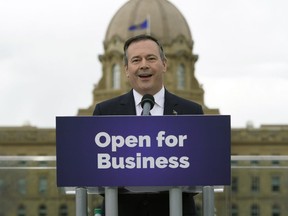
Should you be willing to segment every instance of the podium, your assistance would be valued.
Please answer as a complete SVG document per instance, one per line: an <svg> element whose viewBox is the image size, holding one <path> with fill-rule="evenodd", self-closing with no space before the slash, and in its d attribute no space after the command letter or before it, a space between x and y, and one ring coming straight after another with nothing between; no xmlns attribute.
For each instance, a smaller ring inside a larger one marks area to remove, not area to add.
<svg viewBox="0 0 288 216"><path fill-rule="evenodd" d="M118 187L123 187L132 193L147 192L144 190L169 191L170 216L182 216L182 192L202 188L203 196L204 216L214 215L214 187L219 187L225 185L230 185L230 145L231 139L230 116L220 115L179 115L177 116L102 116L80 117L56 117L56 146L57 168L57 187L71 187L76 188L76 216L87 215L85 196L89 188L96 188L99 193L105 193L106 216L118 216Z"/></svg>

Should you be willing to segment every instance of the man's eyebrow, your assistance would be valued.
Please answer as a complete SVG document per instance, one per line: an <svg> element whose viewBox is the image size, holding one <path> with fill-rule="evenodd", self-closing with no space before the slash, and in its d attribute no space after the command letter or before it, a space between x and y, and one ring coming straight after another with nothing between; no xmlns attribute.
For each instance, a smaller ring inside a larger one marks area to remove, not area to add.
<svg viewBox="0 0 288 216"><path fill-rule="evenodd" d="M141 58L139 55L135 55L137 56L133 56L129 59Z"/></svg>
<svg viewBox="0 0 288 216"><path fill-rule="evenodd" d="M157 55L156 55L152 53L145 55L144 58L151 57L156 57L157 59ZM130 59L142 58L142 56L140 55L137 55L133 56L129 59L132 60Z"/></svg>

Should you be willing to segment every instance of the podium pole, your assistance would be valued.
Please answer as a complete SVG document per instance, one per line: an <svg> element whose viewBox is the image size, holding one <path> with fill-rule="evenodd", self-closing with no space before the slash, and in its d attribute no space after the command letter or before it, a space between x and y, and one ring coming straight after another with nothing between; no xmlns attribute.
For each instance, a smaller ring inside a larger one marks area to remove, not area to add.
<svg viewBox="0 0 288 216"><path fill-rule="evenodd" d="M182 189L178 187L171 187L173 188L169 189L169 206L170 216L182 216Z"/></svg>
<svg viewBox="0 0 288 216"><path fill-rule="evenodd" d="M203 215L206 216L214 216L214 187L212 186L204 186L203 189Z"/></svg>
<svg viewBox="0 0 288 216"><path fill-rule="evenodd" d="M118 216L118 188L116 187L105 187L105 215L110 216Z"/></svg>
<svg viewBox="0 0 288 216"><path fill-rule="evenodd" d="M76 216L82 216L87 215L87 189L83 187L77 187L76 190Z"/></svg>

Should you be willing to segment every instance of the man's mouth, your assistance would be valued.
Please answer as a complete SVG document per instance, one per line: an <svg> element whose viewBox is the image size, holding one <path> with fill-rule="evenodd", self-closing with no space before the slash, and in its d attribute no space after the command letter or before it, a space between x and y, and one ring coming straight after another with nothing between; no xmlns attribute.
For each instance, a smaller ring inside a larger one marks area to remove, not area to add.
<svg viewBox="0 0 288 216"><path fill-rule="evenodd" d="M148 78L152 76L152 74L139 74L138 76L141 78Z"/></svg>

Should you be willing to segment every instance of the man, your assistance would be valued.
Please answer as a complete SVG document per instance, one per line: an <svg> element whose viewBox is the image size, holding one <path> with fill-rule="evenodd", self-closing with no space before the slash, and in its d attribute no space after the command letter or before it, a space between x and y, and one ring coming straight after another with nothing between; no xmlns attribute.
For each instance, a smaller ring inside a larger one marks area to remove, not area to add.
<svg viewBox="0 0 288 216"><path fill-rule="evenodd" d="M127 40L124 45L124 63L126 75L130 83L132 90L124 95L102 102L96 105L93 115L141 115L142 110L141 101L143 95L148 94L153 95L155 100L155 106L150 110L151 115L172 115L195 114L203 114L202 106L194 102L186 100L175 95L166 90L164 86L164 75L167 70L167 61L161 43L155 38L148 35L138 35ZM153 193L127 194L119 192L119 216L169 216L169 192ZM193 194L183 193L183 216L191 216L195 215L195 208Z"/></svg>

